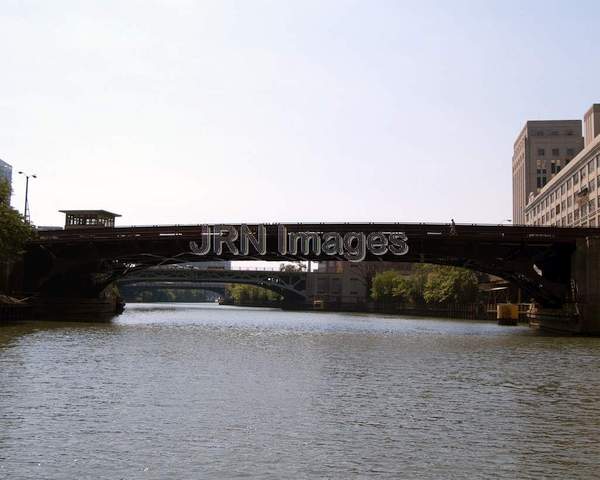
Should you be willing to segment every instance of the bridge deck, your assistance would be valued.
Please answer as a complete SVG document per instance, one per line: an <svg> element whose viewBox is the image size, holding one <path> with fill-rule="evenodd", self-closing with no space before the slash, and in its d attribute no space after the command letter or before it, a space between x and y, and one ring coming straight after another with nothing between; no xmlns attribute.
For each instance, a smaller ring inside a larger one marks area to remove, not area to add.
<svg viewBox="0 0 600 480"><path fill-rule="evenodd" d="M126 226L110 228L87 229L49 230L38 232L38 239L32 241L31 244L94 242L134 239L158 240L175 237L182 240L198 239L202 234L202 225L157 225L155 226ZM463 241L467 236L475 240L496 240L532 243L545 243L549 241L553 243L572 242L578 238L593 236L600 236L600 228L584 227L560 227L476 224L455 224L456 235ZM421 238L431 239L436 236L449 236L452 227L450 224L428 223L295 223L293 224L284 224L288 232L335 232L343 234L349 232L404 232L410 239ZM268 237L276 236L278 224L265 224ZM241 224L227 224L239 229ZM214 228L217 224L207 225Z"/></svg>

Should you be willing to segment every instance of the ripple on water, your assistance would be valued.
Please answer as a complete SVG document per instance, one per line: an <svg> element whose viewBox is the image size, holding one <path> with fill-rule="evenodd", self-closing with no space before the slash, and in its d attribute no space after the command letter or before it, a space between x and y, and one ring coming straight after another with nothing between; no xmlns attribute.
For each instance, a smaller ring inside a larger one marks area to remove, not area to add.
<svg viewBox="0 0 600 480"><path fill-rule="evenodd" d="M2 328L0 337L0 478L126 478L130 479L197 478L595 478L600 440L599 339L539 336L522 327L501 328L493 323L219 307L210 305L132 305L112 324L29 324Z"/></svg>

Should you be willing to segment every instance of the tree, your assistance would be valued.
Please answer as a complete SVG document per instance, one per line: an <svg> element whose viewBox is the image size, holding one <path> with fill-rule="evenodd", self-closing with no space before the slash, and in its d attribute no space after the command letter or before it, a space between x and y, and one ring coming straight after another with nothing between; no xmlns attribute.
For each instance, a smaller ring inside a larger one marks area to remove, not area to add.
<svg viewBox="0 0 600 480"><path fill-rule="evenodd" d="M399 277L396 286L394 287L393 294L395 300L405 303L420 304L424 304L423 291L423 283L420 276L416 275L408 277Z"/></svg>
<svg viewBox="0 0 600 480"><path fill-rule="evenodd" d="M273 301L277 301L281 299L280 295L272 291L255 285L238 284L234 284L227 287L230 296L234 301L236 303L258 302Z"/></svg>
<svg viewBox="0 0 600 480"><path fill-rule="evenodd" d="M423 296L427 303L443 304L446 303L468 303L476 301L478 292L478 283L476 275L471 271L455 267L437 267L428 274Z"/></svg>
<svg viewBox="0 0 600 480"><path fill-rule="evenodd" d="M394 291L399 284L400 276L395 270L388 270L377 274L373 277L371 295L374 300L383 303L388 303L392 301L394 296Z"/></svg>
<svg viewBox="0 0 600 480"><path fill-rule="evenodd" d="M371 296L376 302L388 303L392 302L411 303L416 305L431 304L460 303L470 303L477 300L478 290L478 281L475 273L465 269L454 267L420 264L415 266L411 275L407 276L397 271L391 270L378 273L373 277Z"/></svg>
<svg viewBox="0 0 600 480"><path fill-rule="evenodd" d="M11 192L9 183L4 180L0 180L0 262L6 262L18 258L23 252L23 248L26 242L34 236L34 231L32 227L26 223L23 217L14 209L10 205L10 200Z"/></svg>

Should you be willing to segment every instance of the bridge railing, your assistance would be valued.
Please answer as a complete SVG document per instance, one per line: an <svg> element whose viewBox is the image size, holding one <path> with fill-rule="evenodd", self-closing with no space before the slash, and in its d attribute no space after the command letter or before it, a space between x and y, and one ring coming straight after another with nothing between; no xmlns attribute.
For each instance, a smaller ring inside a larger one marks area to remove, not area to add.
<svg viewBox="0 0 600 480"><path fill-rule="evenodd" d="M453 225L445 223L371 223L284 223L289 232L306 231L323 232L334 231L340 233L356 231L402 231L411 236L425 237L440 236L451 236L458 239L466 237L477 239L509 237L513 240L531 241L557 240L568 240L573 238L600 234L600 228L592 227L523 226L519 225L489 224L470 224L462 223ZM42 230L38 232L39 238L30 243L61 242L79 240L93 240L100 241L158 239L164 240L175 239L185 240L196 239L203 234L202 225L154 225L152 226L121 226L112 228L53 230ZM276 235L276 224L264 224L272 235Z"/></svg>

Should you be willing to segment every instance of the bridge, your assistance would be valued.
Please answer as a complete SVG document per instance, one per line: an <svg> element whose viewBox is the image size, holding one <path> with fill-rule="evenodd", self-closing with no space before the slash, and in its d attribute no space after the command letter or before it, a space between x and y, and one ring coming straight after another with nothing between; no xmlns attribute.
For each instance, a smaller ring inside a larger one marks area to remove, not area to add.
<svg viewBox="0 0 600 480"><path fill-rule="evenodd" d="M554 322L560 330L600 333L600 271L600 228L570 228L527 226L461 224L388 223L300 223L285 225L287 235L305 232L328 232L369 234L373 232L404 232L409 249L405 254L397 255L389 251L377 255L369 251L365 256L366 261L421 262L462 267L502 277L520 288L526 300L533 299L540 307L540 318L547 314L547 323ZM111 283L132 273L149 267L206 260L265 260L288 261L311 260L349 260L344 256L309 249L282 252L279 244L280 224L267 224L265 228L265 244L262 253L241 250L234 252L227 247L217 252L208 250L200 257L192 245L201 245L208 235L217 235L224 227L242 229L243 225L213 225L208 229L203 225L179 225L56 230L40 232L40 237L27 245L24 270L25 288L43 297L95 298Z"/></svg>
<svg viewBox="0 0 600 480"><path fill-rule="evenodd" d="M289 301L306 301L307 273L299 271L260 270L235 269L231 270L205 269L188 266L149 267L151 268L136 271L125 276L118 280L119 286L149 286L169 288L176 286L203 288L212 288L216 285L231 284L244 284L258 286L273 291Z"/></svg>

